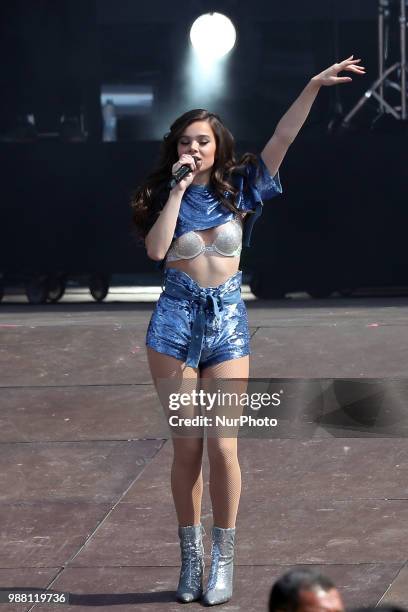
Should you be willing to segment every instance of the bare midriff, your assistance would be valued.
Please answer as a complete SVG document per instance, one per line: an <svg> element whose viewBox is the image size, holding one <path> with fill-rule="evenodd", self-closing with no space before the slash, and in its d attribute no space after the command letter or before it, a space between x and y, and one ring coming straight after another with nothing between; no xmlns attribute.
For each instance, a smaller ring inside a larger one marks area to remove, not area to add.
<svg viewBox="0 0 408 612"><path fill-rule="evenodd" d="M218 253L212 253L210 254L205 252L193 258L189 259L183 259L166 263L166 268L172 268L180 270L186 273L202 287L213 287L222 284L239 270L240 256L225 256ZM202 238L206 245L213 244L215 237L215 228L211 228L207 230L196 231ZM245 214L240 216L244 218Z"/></svg>

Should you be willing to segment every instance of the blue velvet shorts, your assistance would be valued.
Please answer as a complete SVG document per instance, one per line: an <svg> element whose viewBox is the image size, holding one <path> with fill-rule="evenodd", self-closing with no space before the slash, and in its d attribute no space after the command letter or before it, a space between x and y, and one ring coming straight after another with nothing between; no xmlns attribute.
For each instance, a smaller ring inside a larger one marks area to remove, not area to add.
<svg viewBox="0 0 408 612"><path fill-rule="evenodd" d="M203 288L186 273L174 268L167 268L164 272L164 290L160 296L149 322L146 337L146 345L160 353L164 353L186 362L187 356L192 340L193 325L200 309L199 298L205 305L201 306L204 318L203 333L199 341L201 347L198 367L205 367L250 354L249 342L250 338L247 313L245 304L239 293L242 280L242 272L239 271L218 286ZM238 293L237 303L223 303L223 297L225 301ZM166 283L173 287L173 295L166 294ZM219 309L213 306L215 300L222 305ZM185 297L175 297L180 293Z"/></svg>

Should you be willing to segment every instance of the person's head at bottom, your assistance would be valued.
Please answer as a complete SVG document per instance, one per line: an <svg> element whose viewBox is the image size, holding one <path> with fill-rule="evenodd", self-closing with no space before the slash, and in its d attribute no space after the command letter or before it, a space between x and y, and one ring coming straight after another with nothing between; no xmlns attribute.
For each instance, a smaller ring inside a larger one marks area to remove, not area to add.
<svg viewBox="0 0 408 612"><path fill-rule="evenodd" d="M294 569L287 572L276 581L272 587L269 599L269 612L344 612L345 610L343 602L339 592L331 580L316 570L306 568L304 569Z"/></svg>

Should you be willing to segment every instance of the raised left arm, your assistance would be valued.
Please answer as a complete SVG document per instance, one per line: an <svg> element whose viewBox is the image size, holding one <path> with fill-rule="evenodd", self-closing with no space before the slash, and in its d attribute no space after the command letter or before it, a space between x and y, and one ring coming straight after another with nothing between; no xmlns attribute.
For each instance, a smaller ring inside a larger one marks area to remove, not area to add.
<svg viewBox="0 0 408 612"><path fill-rule="evenodd" d="M357 74L365 74L364 67L356 65L361 59L355 60L351 57L339 63L334 64L311 79L298 97L283 116L278 123L274 133L261 152L261 156L271 175L275 176L289 147L296 137L304 123L310 111L312 105L319 91L321 86L328 86L340 83L352 81L351 77L338 77L337 74L344 70L353 72Z"/></svg>

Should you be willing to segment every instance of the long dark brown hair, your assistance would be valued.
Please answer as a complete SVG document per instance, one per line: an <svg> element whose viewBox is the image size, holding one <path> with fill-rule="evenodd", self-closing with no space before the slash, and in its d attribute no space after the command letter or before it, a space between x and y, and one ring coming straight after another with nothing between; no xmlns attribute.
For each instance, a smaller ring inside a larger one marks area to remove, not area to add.
<svg viewBox="0 0 408 612"><path fill-rule="evenodd" d="M174 121L170 128L170 132L165 135L161 144L159 160L157 167L135 191L131 197L131 202L133 225L137 236L143 240L157 219L169 196L169 183L172 167L178 160L177 146L180 138L189 125L197 121L208 121L215 135L216 145L214 164L211 171L210 182L210 188L221 203L231 211L238 212L236 205L238 190L231 181L234 172L245 174L245 167L249 162L258 167L257 156L251 153L245 153L238 162L234 152L235 142L231 133L223 124L219 116L204 109L195 109L187 112ZM225 195L226 190L232 195L229 199Z"/></svg>

